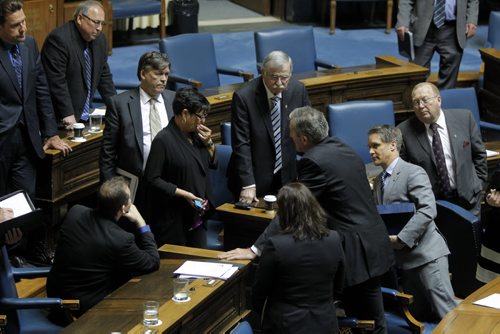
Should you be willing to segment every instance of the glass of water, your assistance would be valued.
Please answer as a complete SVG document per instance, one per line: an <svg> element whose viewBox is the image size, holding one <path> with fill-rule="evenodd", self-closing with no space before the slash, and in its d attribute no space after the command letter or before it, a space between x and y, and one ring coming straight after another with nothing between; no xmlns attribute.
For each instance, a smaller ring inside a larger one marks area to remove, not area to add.
<svg viewBox="0 0 500 334"><path fill-rule="evenodd" d="M159 323L159 302L157 301L146 301L144 303L143 324L146 326L157 326Z"/></svg>

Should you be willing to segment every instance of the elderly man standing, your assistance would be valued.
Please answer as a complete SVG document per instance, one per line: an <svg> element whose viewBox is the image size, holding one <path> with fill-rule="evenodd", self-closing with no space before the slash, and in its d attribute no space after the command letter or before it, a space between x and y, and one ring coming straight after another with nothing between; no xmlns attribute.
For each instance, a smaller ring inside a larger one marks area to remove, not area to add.
<svg viewBox="0 0 500 334"><path fill-rule="evenodd" d="M487 172L486 153L477 124L475 122L472 114L469 110L459 109L441 110L441 98L438 88L433 84L425 82L416 85L412 92L412 98L415 116L398 125L403 135L403 144L400 154L403 159L411 163L421 166L427 172L436 198L452 202L479 216L481 203L481 193L487 178Z"/></svg>
<svg viewBox="0 0 500 334"><path fill-rule="evenodd" d="M281 186L296 178L296 154L293 142L289 139L288 124L288 117L291 111L298 107L306 106L310 104L304 85L291 79L293 67L291 58L282 51L274 51L265 57L262 67L262 75L239 88L233 95L232 105L231 131L233 152L228 169L229 187L235 196L242 202L251 203L257 202L257 198L267 194L277 193Z"/></svg>
<svg viewBox="0 0 500 334"><path fill-rule="evenodd" d="M112 76L107 61L107 48L105 36L101 33L105 19L105 14L101 2L90 0L79 4L74 14L74 19L53 30L46 39L41 52L43 64L47 75L51 97L57 117L67 129L71 129L73 124L80 121L88 121L94 95L97 89L106 102L112 96L117 94L112 80Z"/></svg>

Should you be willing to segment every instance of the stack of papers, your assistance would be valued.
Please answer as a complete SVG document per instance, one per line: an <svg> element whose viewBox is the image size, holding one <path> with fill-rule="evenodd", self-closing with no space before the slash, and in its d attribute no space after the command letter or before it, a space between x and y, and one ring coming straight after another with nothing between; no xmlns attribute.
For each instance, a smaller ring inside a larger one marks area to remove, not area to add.
<svg viewBox="0 0 500 334"><path fill-rule="evenodd" d="M178 274L184 277L209 278L214 278L219 279L226 280L234 274L239 268L229 263L211 262L193 261L187 261L173 273Z"/></svg>

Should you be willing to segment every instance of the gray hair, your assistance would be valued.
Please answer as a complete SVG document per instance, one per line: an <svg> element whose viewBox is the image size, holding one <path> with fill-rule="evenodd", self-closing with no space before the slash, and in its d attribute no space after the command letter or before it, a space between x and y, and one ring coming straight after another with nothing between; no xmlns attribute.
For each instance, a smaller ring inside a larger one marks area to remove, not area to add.
<svg viewBox="0 0 500 334"><path fill-rule="evenodd" d="M436 96L440 96L440 92L438 87L432 83L428 82L421 82L414 86L413 90L412 91L412 97L416 90L422 87L426 87L426 86L430 87L433 92Z"/></svg>
<svg viewBox="0 0 500 334"><path fill-rule="evenodd" d="M297 134L306 136L313 144L316 144L328 136L329 127L326 119L324 115L319 111L309 106L304 107L296 108L291 113L289 117L291 123L297 133Z"/></svg>
<svg viewBox="0 0 500 334"><path fill-rule="evenodd" d="M142 70L146 71L151 70L162 70L166 68L166 67L170 67L170 61L167 55L163 53L156 51L150 51L152 52L147 52L142 55L138 62L137 75L140 82L141 80L141 72Z"/></svg>
<svg viewBox="0 0 500 334"><path fill-rule="evenodd" d="M272 51L265 57L262 64L262 68L263 72L269 68L282 66L288 64L290 64L290 70L292 73L293 67L292 59L284 52L282 51Z"/></svg>
<svg viewBox="0 0 500 334"><path fill-rule="evenodd" d="M402 142L403 142L401 130L399 128L389 125L385 124L383 125L375 126L368 131L368 135L375 134L379 134L380 138L383 143L387 143L396 142L397 150L400 151L402 146Z"/></svg>
<svg viewBox="0 0 500 334"><path fill-rule="evenodd" d="M80 2L75 11L73 16L75 20L80 15L88 15L89 9L95 7L99 7L104 10L103 6L100 1L90 0Z"/></svg>

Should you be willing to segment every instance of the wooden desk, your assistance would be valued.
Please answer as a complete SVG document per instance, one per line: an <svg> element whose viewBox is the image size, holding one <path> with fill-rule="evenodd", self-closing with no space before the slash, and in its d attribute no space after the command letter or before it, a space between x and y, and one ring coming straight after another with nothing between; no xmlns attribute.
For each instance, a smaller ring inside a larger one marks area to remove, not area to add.
<svg viewBox="0 0 500 334"><path fill-rule="evenodd" d="M476 305L472 304L473 302L490 295L494 293L500 293L500 276L494 280L479 289L470 295L455 308L444 317L432 333L435 334L441 334L472 333L476 334L489 333L500 333L500 310Z"/></svg>
<svg viewBox="0 0 500 334"><path fill-rule="evenodd" d="M268 225L270 221L274 218L274 214L267 214L263 208L252 208L249 210L243 210L234 208L234 204L226 203L217 208L217 211L220 218L224 223L224 249L229 250L239 247L247 248L253 245L253 244Z"/></svg>
<svg viewBox="0 0 500 334"><path fill-rule="evenodd" d="M198 279L191 283L190 287L195 289L191 296L191 301L184 303L176 303L171 300L172 294L172 274L186 259L215 258L220 252L177 246L165 245L160 248L161 264L159 271L133 279L112 293L69 326L61 333L110 333L114 331L119 331L123 333L143 333L142 316L143 302L147 300L156 300L160 302L159 316L163 324L157 327L159 333L224 333L237 323L247 312L245 308L245 280L248 270L249 261L231 261L246 265L227 281L223 281L212 287L203 286L206 280Z"/></svg>
<svg viewBox="0 0 500 334"><path fill-rule="evenodd" d="M482 110L482 115L486 121L497 123L500 123L500 113L498 107L500 103L500 50L489 48L479 49L484 65L484 84L480 91L479 97L480 99Z"/></svg>
<svg viewBox="0 0 500 334"><path fill-rule="evenodd" d="M497 165L500 161L500 155L498 155L491 157L487 158L488 171L488 175L490 178ZM485 142L484 144L486 148L486 149L498 152L500 152L500 141L493 141L489 142Z"/></svg>

